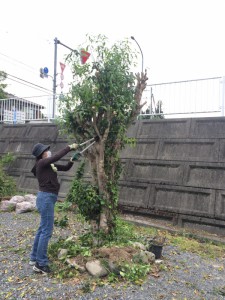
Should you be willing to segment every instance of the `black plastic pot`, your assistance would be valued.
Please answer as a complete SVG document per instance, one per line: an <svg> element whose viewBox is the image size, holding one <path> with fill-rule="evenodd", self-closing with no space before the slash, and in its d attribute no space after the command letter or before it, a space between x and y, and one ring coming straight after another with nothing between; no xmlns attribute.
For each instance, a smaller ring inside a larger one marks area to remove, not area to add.
<svg viewBox="0 0 225 300"><path fill-rule="evenodd" d="M162 255L162 250L163 246L161 245L155 245L153 244L149 246L149 251L155 254L155 258L158 259L160 259Z"/></svg>

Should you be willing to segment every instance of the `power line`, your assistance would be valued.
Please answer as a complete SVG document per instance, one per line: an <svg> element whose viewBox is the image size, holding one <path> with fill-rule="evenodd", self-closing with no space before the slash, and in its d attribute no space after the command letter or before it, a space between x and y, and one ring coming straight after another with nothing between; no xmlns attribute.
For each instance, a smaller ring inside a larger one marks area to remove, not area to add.
<svg viewBox="0 0 225 300"><path fill-rule="evenodd" d="M40 91L44 91L40 89L27 84L21 82L11 78L8 78L8 79L18 83L29 87ZM45 89L45 90L49 91L46 89ZM49 95L51 95L50 93Z"/></svg>
<svg viewBox="0 0 225 300"><path fill-rule="evenodd" d="M41 86L35 84L31 82L25 80L21 78L15 76L8 73L7 72L7 76L10 76L17 79L27 83L31 85L35 86L41 89L52 92L52 91ZM10 79L9 77L8 79Z"/></svg>
<svg viewBox="0 0 225 300"><path fill-rule="evenodd" d="M24 99L35 98L40 98L45 97L50 95L48 94L44 94L46 95L41 95L31 96L19 97Z"/></svg>
<svg viewBox="0 0 225 300"><path fill-rule="evenodd" d="M31 68L29 69L35 70L35 68L22 62L7 55L0 52L0 55L4 56L12 60L25 66Z"/></svg>

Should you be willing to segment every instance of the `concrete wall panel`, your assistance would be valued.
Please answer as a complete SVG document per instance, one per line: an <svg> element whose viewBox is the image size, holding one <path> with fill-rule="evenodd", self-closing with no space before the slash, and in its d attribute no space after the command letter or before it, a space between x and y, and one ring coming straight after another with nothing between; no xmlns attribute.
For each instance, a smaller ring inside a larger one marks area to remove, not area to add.
<svg viewBox="0 0 225 300"><path fill-rule="evenodd" d="M215 216L224 220L225 222L225 191L218 191L216 195L215 212Z"/></svg>
<svg viewBox="0 0 225 300"><path fill-rule="evenodd" d="M189 172L187 182L186 184L189 186L198 187L208 188L219 189L224 189L225 185L225 166L214 165L204 165L198 164L192 165L192 163L189 167Z"/></svg>
<svg viewBox="0 0 225 300"><path fill-rule="evenodd" d="M60 186L59 197L64 198L65 198L69 191L70 191L72 178L64 175L62 175L61 177L60 175L59 183L60 181Z"/></svg>
<svg viewBox="0 0 225 300"><path fill-rule="evenodd" d="M23 172L24 171L30 172L33 167L35 163L35 159L34 158L29 156L30 157L19 155L21 156L17 156L15 160L10 164L10 172L20 172L22 168Z"/></svg>
<svg viewBox="0 0 225 300"><path fill-rule="evenodd" d="M219 139L219 161L221 162L225 162L225 139Z"/></svg>
<svg viewBox="0 0 225 300"><path fill-rule="evenodd" d="M34 144L31 140L27 139L23 139L21 142L21 138L14 138L14 139L9 141L5 147L5 152L19 153L18 154L22 153L26 154L25 153L30 155L31 152Z"/></svg>
<svg viewBox="0 0 225 300"><path fill-rule="evenodd" d="M167 183L169 182L174 184L175 183L180 183L181 185L183 178L183 171L184 173L183 167L181 164L174 162L157 161L141 160L132 160L132 162L130 165L129 171L127 173L129 180L140 182L140 181L145 182L163 182Z"/></svg>
<svg viewBox="0 0 225 300"><path fill-rule="evenodd" d="M147 159L156 159L157 157L158 150L159 146L159 141L155 140L156 139L153 139L149 140L137 140L136 145L134 146L128 146L124 149L122 151L120 156L121 158L125 158L130 157L128 158Z"/></svg>
<svg viewBox="0 0 225 300"><path fill-rule="evenodd" d="M195 138L225 138L225 119L222 117L219 117L215 118L207 118L193 119L192 122L190 134L190 137Z"/></svg>
<svg viewBox="0 0 225 300"><path fill-rule="evenodd" d="M26 124L19 124L15 126L13 125L0 125L1 137L1 139L7 139L7 140L15 138L19 138L24 139L22 138L26 137L26 133L28 128Z"/></svg>
<svg viewBox="0 0 225 300"><path fill-rule="evenodd" d="M154 200L153 207L162 211L165 210L171 211L179 213L194 215L208 216L212 216L214 212L215 191L208 189L197 189L185 187L172 186L166 185L155 185Z"/></svg>
<svg viewBox="0 0 225 300"><path fill-rule="evenodd" d="M36 193L38 190L38 183L36 177L30 172L23 172L21 175L21 176L18 188L23 191L29 193Z"/></svg>
<svg viewBox="0 0 225 300"><path fill-rule="evenodd" d="M47 124L40 123L42 124L35 124L29 125L27 133L27 137L34 140L35 142L35 143L47 141L54 141L56 140L58 135L58 131L56 130L56 126L55 124L51 124L45 123Z"/></svg>
<svg viewBox="0 0 225 300"><path fill-rule="evenodd" d="M0 139L0 153L4 153L6 148L8 144L8 141L5 139Z"/></svg>
<svg viewBox="0 0 225 300"><path fill-rule="evenodd" d="M176 119L172 120L163 120L153 121L155 120L143 121L140 122L138 131L137 136L140 138L180 138L178 137L188 138L190 125L190 120L188 119Z"/></svg>
<svg viewBox="0 0 225 300"><path fill-rule="evenodd" d="M120 185L120 203L121 205L132 206L138 208L142 207L146 208L148 203L149 195L150 192L147 184L142 184L125 182L121 182Z"/></svg>
<svg viewBox="0 0 225 300"><path fill-rule="evenodd" d="M205 140L201 139L202 140L178 139L174 140L173 138L169 140L163 140L161 145L159 154L158 155L158 159L169 160L173 160L196 161L207 161L211 162L218 161L219 151L219 144L217 140L209 139Z"/></svg>
<svg viewBox="0 0 225 300"><path fill-rule="evenodd" d="M128 128L127 133L127 137L132 138L137 137L138 128L139 124L140 123L136 121L134 122L133 122L131 126Z"/></svg>

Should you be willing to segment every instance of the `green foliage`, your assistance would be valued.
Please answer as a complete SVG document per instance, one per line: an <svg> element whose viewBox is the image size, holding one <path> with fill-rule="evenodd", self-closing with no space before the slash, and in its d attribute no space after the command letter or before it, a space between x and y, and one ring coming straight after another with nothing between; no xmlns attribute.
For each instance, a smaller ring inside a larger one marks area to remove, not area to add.
<svg viewBox="0 0 225 300"><path fill-rule="evenodd" d="M98 246L100 244L106 246L123 246L130 245L132 242L137 241L143 242L144 241L144 237L138 233L137 232L135 226L131 223L126 222L117 216L116 220L115 221L115 226L110 234L105 235L101 230L97 231L96 233L88 232L80 236L79 238L82 244L82 245L86 246L93 247L93 240L95 241L99 241Z"/></svg>
<svg viewBox="0 0 225 300"><path fill-rule="evenodd" d="M12 177L7 175L5 169L6 165L10 163L14 160L14 157L12 156L13 155L9 153L4 155L0 158L0 197L9 196L15 194L16 190L16 184L13 178Z"/></svg>
<svg viewBox="0 0 225 300"><path fill-rule="evenodd" d="M121 266L120 276L130 282L137 283L135 284L140 284L142 283L142 279L144 279L150 271L151 270L151 266L148 264L133 264L135 263L129 264L125 263L125 264Z"/></svg>
<svg viewBox="0 0 225 300"><path fill-rule="evenodd" d="M6 98L6 94L4 90L7 86L6 84L2 83L6 78L7 76L5 72L1 71L0 72L0 99L4 99Z"/></svg>
<svg viewBox="0 0 225 300"><path fill-rule="evenodd" d="M67 129L68 133L73 133L79 141L86 137L92 137L96 135L96 128L97 127L100 135L104 134L106 129L110 128L109 134L105 149L105 159L106 163L105 168L106 172L110 174L111 166L110 160L114 165L114 160L110 159L118 155L118 151L124 146L124 140L127 127L131 121L132 111L137 105L134 98L135 90L135 77L130 71L131 64L135 65L134 60L135 56L130 47L128 41L124 41L116 43L110 47L107 47L107 38L100 35L96 37L88 37L90 45L85 48L91 47L92 54L95 58L95 62L80 65L79 57L72 53L67 59L71 65L74 78L69 95L60 101L60 110L62 114L61 123L62 127ZM119 149L115 145L119 138ZM93 117L97 125L93 127Z"/></svg>
<svg viewBox="0 0 225 300"><path fill-rule="evenodd" d="M58 257L58 253L60 249L67 249L68 251L67 257L74 257L78 255L84 255L82 256L87 257L91 256L91 248L89 247L83 246L83 245L79 240L75 242L70 240L66 240L60 239L58 241L49 245L48 254L54 259L56 259Z"/></svg>
<svg viewBox="0 0 225 300"><path fill-rule="evenodd" d="M120 151L124 148L127 141L126 134L127 129L133 120L138 107L136 96L136 77L130 70L135 64L136 54L131 49L129 40L120 41L111 45L105 36L99 35L96 37L87 36L87 45L81 46L91 53L91 58L83 65L80 64L80 58L74 51L66 58L71 67L73 75L73 80L69 94L65 97L60 99L59 108L61 115L59 122L63 131L75 137L77 142L80 143L97 135L100 140L85 155L89 161L92 169L93 184L89 183L83 183L79 178L74 181L68 197L69 202L73 202L77 204L81 213L87 220L94 219L98 219L99 215L102 211L107 211L107 222L109 227L113 228L117 212L118 198L118 183L122 170L122 166L120 158Z"/></svg>
<svg viewBox="0 0 225 300"><path fill-rule="evenodd" d="M80 165L77 171L75 179L73 180L71 188L66 198L65 205L69 207L68 203L72 204L76 204L80 214L83 216L86 221L94 220L98 221L101 211L101 207L103 203L103 198L99 195L98 188L98 187L90 183L83 182L82 179L84 172L85 162L83 161Z"/></svg>
<svg viewBox="0 0 225 300"><path fill-rule="evenodd" d="M68 220L69 220L67 216L64 216L60 219L56 218L54 221L54 225L62 228L65 227L69 226L68 225Z"/></svg>
<svg viewBox="0 0 225 300"><path fill-rule="evenodd" d="M136 232L136 229L134 224L126 222L119 217L116 218L116 223L113 232L108 237L108 239L111 244L122 245L126 245L130 243L132 241L140 241L141 237L141 235Z"/></svg>

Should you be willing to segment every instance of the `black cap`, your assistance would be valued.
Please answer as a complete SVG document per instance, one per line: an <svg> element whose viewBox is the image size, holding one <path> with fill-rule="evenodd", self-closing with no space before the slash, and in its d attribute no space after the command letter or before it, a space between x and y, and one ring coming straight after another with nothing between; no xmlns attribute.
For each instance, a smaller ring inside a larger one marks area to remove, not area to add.
<svg viewBox="0 0 225 300"><path fill-rule="evenodd" d="M36 157L38 157L45 151L50 149L50 145L45 145L41 143L37 143L39 144L34 145L32 152L32 155Z"/></svg>

